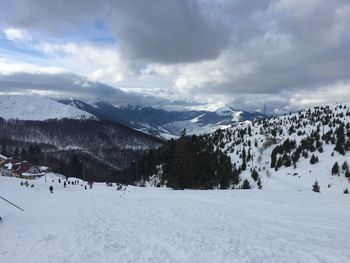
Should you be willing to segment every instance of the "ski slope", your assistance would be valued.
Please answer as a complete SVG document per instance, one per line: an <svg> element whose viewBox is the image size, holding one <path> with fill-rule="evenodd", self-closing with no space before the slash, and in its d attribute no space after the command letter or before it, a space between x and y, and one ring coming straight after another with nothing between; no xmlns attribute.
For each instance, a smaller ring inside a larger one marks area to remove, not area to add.
<svg viewBox="0 0 350 263"><path fill-rule="evenodd" d="M350 196L338 193L315 193L311 191L301 191L245 190L176 191L165 188L144 188L128 187L126 191L116 191L116 187L108 187L104 184L95 184L90 191L79 185L69 185L65 189L54 176L45 183L44 178L34 181L35 188L20 186L20 179L14 178L0 177L0 194L23 208L23 212L1 201L0 206L0 214L4 219L0 224L0 262L24 262L28 263L53 262L219 262L335 262L350 262ZM51 184L54 188L54 193L50 194L48 189Z"/></svg>

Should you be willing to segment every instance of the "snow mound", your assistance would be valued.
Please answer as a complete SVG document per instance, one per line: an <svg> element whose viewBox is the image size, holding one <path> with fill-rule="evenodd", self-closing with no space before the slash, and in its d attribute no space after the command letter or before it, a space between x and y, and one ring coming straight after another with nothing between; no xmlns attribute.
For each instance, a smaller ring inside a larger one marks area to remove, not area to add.
<svg viewBox="0 0 350 263"><path fill-rule="evenodd" d="M65 118L74 119L96 119L96 117L91 114L75 108L71 106L65 105L50 99L43 97L39 96L25 95L0 95L0 117L5 119L34 120L61 119Z"/></svg>

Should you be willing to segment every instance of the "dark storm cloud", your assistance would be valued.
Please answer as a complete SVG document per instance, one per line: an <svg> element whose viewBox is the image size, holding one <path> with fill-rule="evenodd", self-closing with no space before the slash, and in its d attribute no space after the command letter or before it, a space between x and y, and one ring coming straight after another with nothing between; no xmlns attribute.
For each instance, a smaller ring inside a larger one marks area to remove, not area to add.
<svg viewBox="0 0 350 263"><path fill-rule="evenodd" d="M271 1L259 4L248 1L243 5L232 4L226 13L234 13L241 9L244 16L233 16L232 21L238 22L231 33L234 39L225 54L226 58L222 59L222 65L221 69L225 77L222 83L207 84L201 91L206 92L219 92L231 94L240 93L274 93L288 90L313 89L339 81L345 81L350 79L350 34L348 28L350 21L350 3L344 0L326 1ZM237 74L243 64L245 68L241 73ZM236 18L241 19L240 25Z"/></svg>
<svg viewBox="0 0 350 263"><path fill-rule="evenodd" d="M220 18L211 16L210 11L196 1L188 0L155 0L151 2L142 0L131 1L119 0L98 1L94 0L64 0L58 1L36 0L16 0L14 16L8 16L9 21L21 27L30 27L39 28L53 34L61 34L69 31L80 30L82 26L90 24L96 19L104 21L115 35L123 54L131 59L143 60L148 62L175 63L190 62L216 58L224 47L229 44L229 34L228 29Z"/></svg>

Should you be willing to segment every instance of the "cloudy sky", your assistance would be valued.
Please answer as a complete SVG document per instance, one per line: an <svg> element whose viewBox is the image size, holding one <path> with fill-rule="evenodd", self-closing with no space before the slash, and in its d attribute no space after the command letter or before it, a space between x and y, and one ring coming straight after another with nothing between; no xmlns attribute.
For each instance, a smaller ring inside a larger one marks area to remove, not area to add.
<svg viewBox="0 0 350 263"><path fill-rule="evenodd" d="M269 111L277 113L318 104L350 101L350 4L348 0L283 0L275 1L253 0L151 0L58 0L54 1L40 0L0 0L0 93L31 93L54 97L74 97L89 100L108 100L116 104L142 104L180 107L185 106L213 107L228 104L247 110L259 110L266 104Z"/></svg>

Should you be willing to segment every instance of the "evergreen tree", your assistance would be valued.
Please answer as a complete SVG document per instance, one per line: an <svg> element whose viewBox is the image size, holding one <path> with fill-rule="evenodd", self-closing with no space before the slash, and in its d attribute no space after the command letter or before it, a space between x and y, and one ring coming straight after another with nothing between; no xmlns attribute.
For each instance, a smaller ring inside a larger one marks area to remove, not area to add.
<svg viewBox="0 0 350 263"><path fill-rule="evenodd" d="M345 177L349 179L350 181L350 170L349 169L345 171Z"/></svg>
<svg viewBox="0 0 350 263"><path fill-rule="evenodd" d="M240 184L239 183L240 179L239 172L237 169L233 169L233 173L232 171L233 178L232 181L234 185Z"/></svg>
<svg viewBox="0 0 350 263"><path fill-rule="evenodd" d="M251 189L251 187L249 182L246 178L243 182L242 189Z"/></svg>
<svg viewBox="0 0 350 263"><path fill-rule="evenodd" d="M18 146L17 148L16 146L13 156L14 159L18 159L20 155L19 150Z"/></svg>
<svg viewBox="0 0 350 263"><path fill-rule="evenodd" d="M247 162L243 161L241 167L241 171L245 171L246 169L246 163Z"/></svg>
<svg viewBox="0 0 350 263"><path fill-rule="evenodd" d="M281 157L279 158L278 159L277 163L276 168L279 168L283 165L283 161Z"/></svg>
<svg viewBox="0 0 350 263"><path fill-rule="evenodd" d="M258 188L261 189L262 189L262 186L260 178L257 182Z"/></svg>
<svg viewBox="0 0 350 263"><path fill-rule="evenodd" d="M339 167L338 162L335 162L335 163L332 168L332 175L335 175L339 174Z"/></svg>
<svg viewBox="0 0 350 263"><path fill-rule="evenodd" d="M349 170L349 166L347 162L348 161L344 161L344 163L342 165L342 170L345 171Z"/></svg>
<svg viewBox="0 0 350 263"><path fill-rule="evenodd" d="M255 182L256 181L259 179L259 173L254 169L251 174L251 176Z"/></svg>
<svg viewBox="0 0 350 263"><path fill-rule="evenodd" d="M246 152L244 147L243 146L242 155L242 161L245 162L246 160Z"/></svg>
<svg viewBox="0 0 350 263"><path fill-rule="evenodd" d="M7 145L4 143L3 142L1 150L1 154L7 157L8 157L8 153L9 154Z"/></svg>
<svg viewBox="0 0 350 263"><path fill-rule="evenodd" d="M314 164L318 162L319 162L319 161L318 157L313 154L310 159L310 164Z"/></svg>
<svg viewBox="0 0 350 263"><path fill-rule="evenodd" d="M28 154L25 148L23 147L20 153L20 157L22 160L26 160L28 158Z"/></svg>
<svg viewBox="0 0 350 263"><path fill-rule="evenodd" d="M275 150L276 148L272 151L271 156L271 163L270 167L273 168L276 166L277 156L277 151Z"/></svg>
<svg viewBox="0 0 350 263"><path fill-rule="evenodd" d="M246 159L248 163L252 158L252 157L250 149L248 151L247 159Z"/></svg>
<svg viewBox="0 0 350 263"><path fill-rule="evenodd" d="M344 147L345 143L345 139L344 126L342 125L340 125L336 132L337 138L336 144L334 150L339 152L340 154L345 155L345 151Z"/></svg>
<svg viewBox="0 0 350 263"><path fill-rule="evenodd" d="M194 171L192 151L191 150L188 143L188 138L183 135L178 141L175 145L173 155L171 159L167 163L167 176L168 186L177 189L183 189L187 187L189 188L192 187L194 176Z"/></svg>
<svg viewBox="0 0 350 263"><path fill-rule="evenodd" d="M320 192L320 187L317 181L317 179L312 187L312 190L315 192Z"/></svg>

